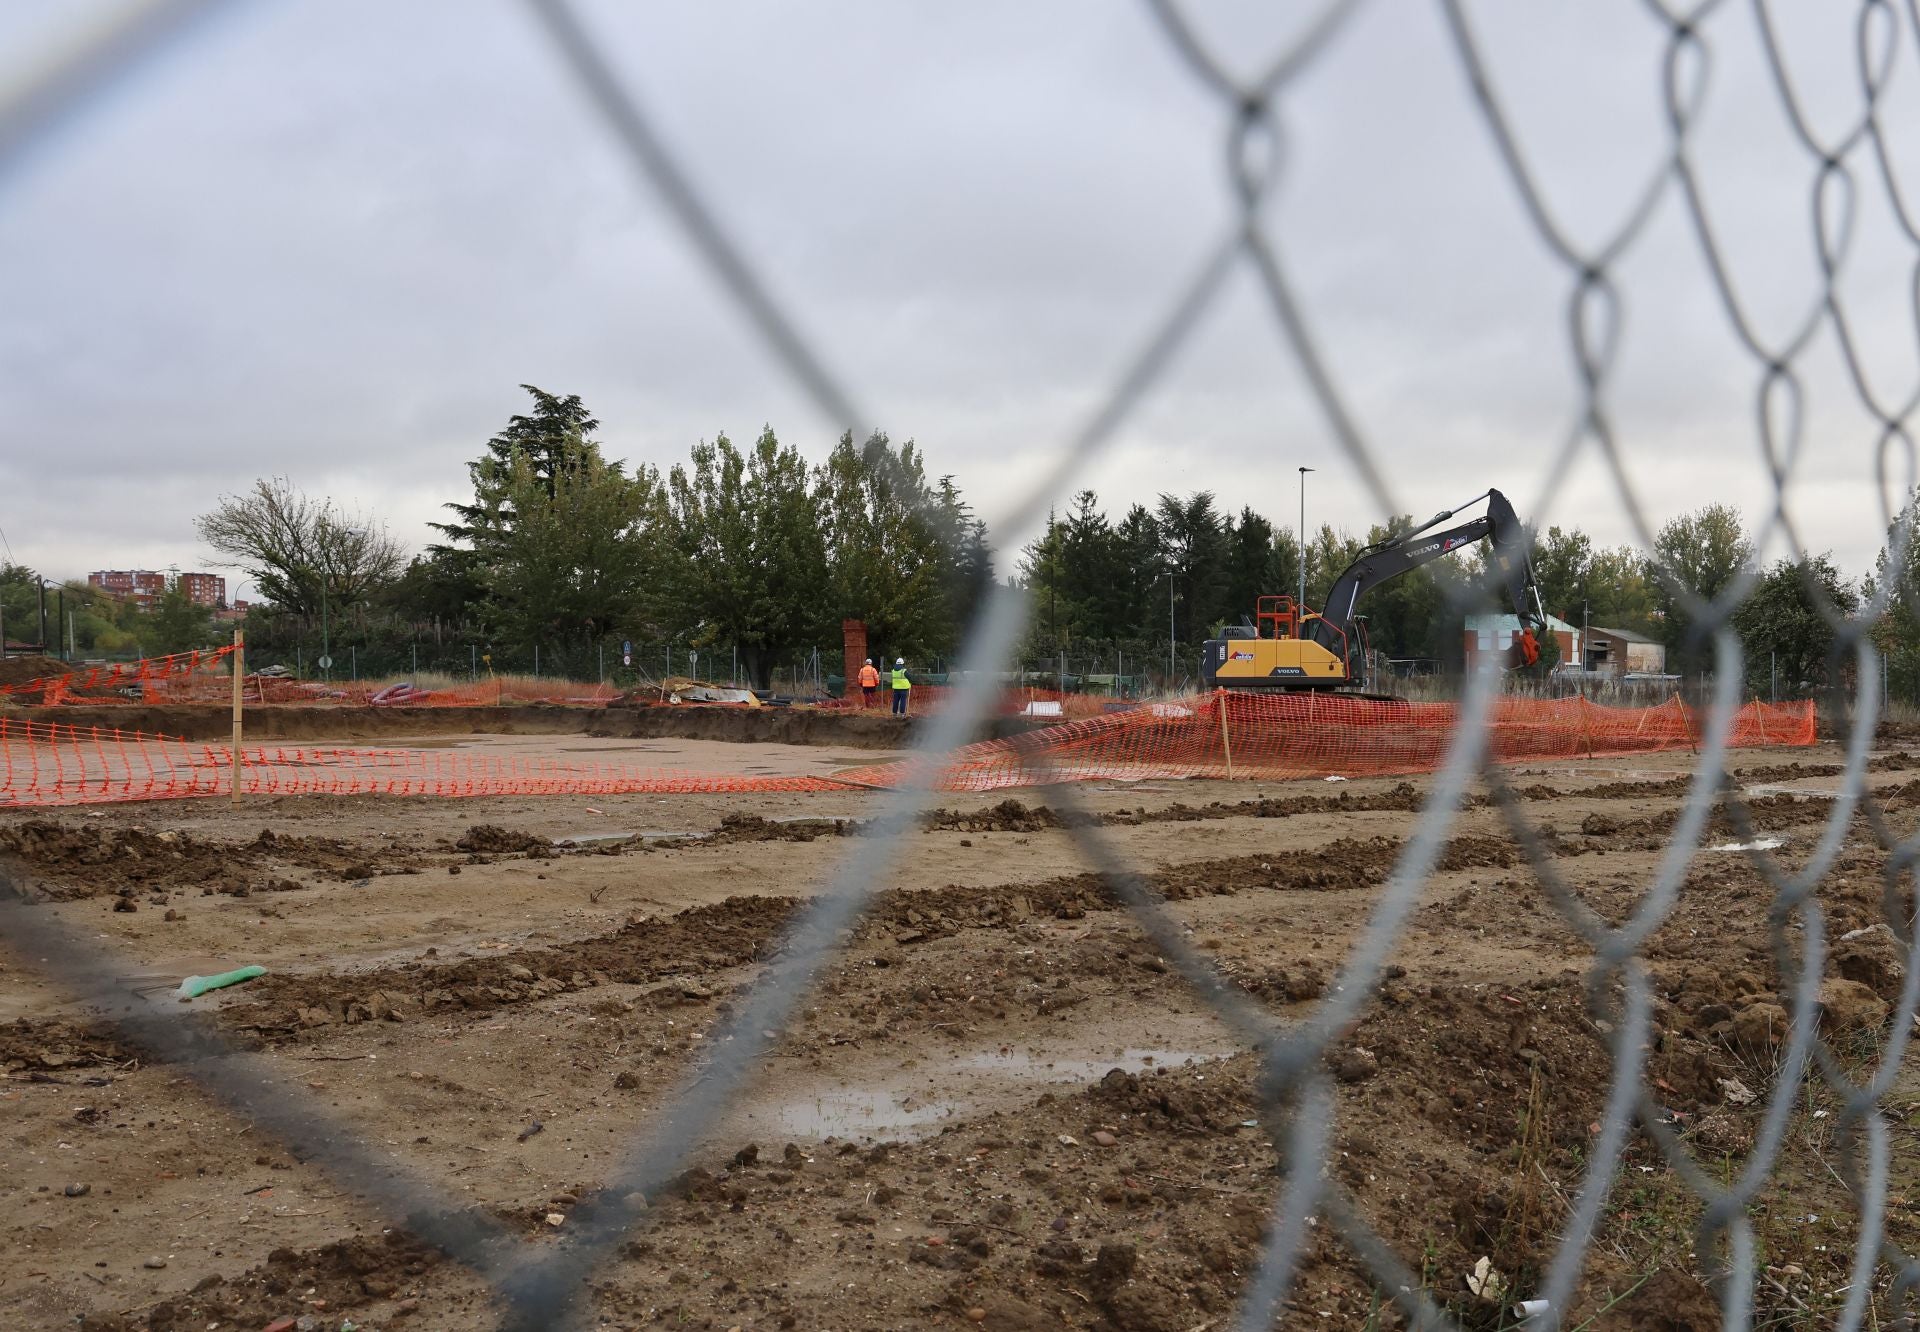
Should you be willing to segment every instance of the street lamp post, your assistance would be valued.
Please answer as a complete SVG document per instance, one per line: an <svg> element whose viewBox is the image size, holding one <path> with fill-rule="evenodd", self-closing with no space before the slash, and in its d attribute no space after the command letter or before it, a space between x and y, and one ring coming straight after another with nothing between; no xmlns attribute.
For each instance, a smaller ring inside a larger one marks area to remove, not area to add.
<svg viewBox="0 0 1920 1332"><path fill-rule="evenodd" d="M1305 476L1316 469L1300 465L1299 470L1300 514L1298 532L1299 584L1297 608L1299 613L1306 611L1305 592L1307 565L1307 544L1305 540L1304 503Z"/></svg>

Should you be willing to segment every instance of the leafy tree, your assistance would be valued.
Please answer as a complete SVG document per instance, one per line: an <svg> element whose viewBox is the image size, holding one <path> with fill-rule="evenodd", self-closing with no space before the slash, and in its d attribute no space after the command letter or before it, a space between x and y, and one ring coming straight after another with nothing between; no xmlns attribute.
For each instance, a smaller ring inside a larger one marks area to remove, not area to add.
<svg viewBox="0 0 1920 1332"><path fill-rule="evenodd" d="M149 654L166 654L189 651L211 645L216 637L210 609L193 601L176 583L155 599L146 616L147 633L143 636L142 647Z"/></svg>
<svg viewBox="0 0 1920 1332"><path fill-rule="evenodd" d="M1271 522L1244 505L1239 517L1232 521L1227 532L1224 615L1229 623L1238 623L1253 616L1259 596L1288 592L1291 586L1275 586L1268 580L1275 572L1276 533Z"/></svg>
<svg viewBox="0 0 1920 1332"><path fill-rule="evenodd" d="M450 503L444 506L456 515L456 522L431 525L454 542L472 543L482 528L511 522L511 515L499 513L500 489L517 460L524 461L534 481L552 498L556 495L560 477L584 446L597 445L593 435L599 426L577 395L558 396L527 383L519 386L534 400L531 414L510 416L507 428L488 439L482 456L467 466L476 496L472 503ZM443 555L460 553L454 546L429 548Z"/></svg>
<svg viewBox="0 0 1920 1332"><path fill-rule="evenodd" d="M912 440L896 448L885 433L876 431L857 446L849 430L816 473L814 495L824 526L831 620L835 628L845 617L864 620L876 652L910 657L950 649L991 573L984 531L947 478L936 488L927 481L923 455Z"/></svg>
<svg viewBox="0 0 1920 1332"><path fill-rule="evenodd" d="M379 599L395 613L410 620L443 622L451 625L466 622L480 614L486 592L471 549L454 549L444 546L433 546L413 558L392 584L384 589Z"/></svg>
<svg viewBox="0 0 1920 1332"><path fill-rule="evenodd" d="M1710 645L1693 637L1693 624L1673 586L1676 582L1708 601L1718 595L1753 557L1753 548L1736 507L1715 503L1671 520L1657 533L1651 571L1655 578L1655 607L1670 655L1669 667L1684 672L1701 670L1710 659Z"/></svg>
<svg viewBox="0 0 1920 1332"><path fill-rule="evenodd" d="M658 474L644 466L629 478L621 464L603 459L596 445L576 440L549 472L528 453L511 453L503 471L488 474L486 501L470 528L473 565L485 590L485 614L504 642L526 648L543 645L565 651L609 634L620 622L643 612L659 560L664 498Z"/></svg>
<svg viewBox="0 0 1920 1332"><path fill-rule="evenodd" d="M1631 547L1623 546L1594 550L1588 565L1585 592L1587 623L1591 625L1651 633L1661 625L1657 602L1657 590L1645 560ZM1580 608L1569 603L1569 609L1577 612Z"/></svg>
<svg viewBox="0 0 1920 1332"><path fill-rule="evenodd" d="M35 570L23 565L9 562L0 564L0 627L7 641L24 644L37 644L40 640L40 579Z"/></svg>
<svg viewBox="0 0 1920 1332"><path fill-rule="evenodd" d="M399 574L404 558L401 544L367 520L339 513L330 500L313 500L283 478L260 479L247 494L223 497L214 510L195 520L200 537L232 566L242 568L262 595L284 611L316 618L324 607L337 613L363 601Z"/></svg>
<svg viewBox="0 0 1920 1332"><path fill-rule="evenodd" d="M1228 538L1211 492L1197 492L1184 500L1169 494L1160 495L1156 512L1164 566L1175 580L1177 606L1175 612L1176 635L1182 642L1198 643L1226 613Z"/></svg>
<svg viewBox="0 0 1920 1332"><path fill-rule="evenodd" d="M1594 554L1591 538L1577 529L1568 531L1553 525L1543 534L1536 537L1532 560L1542 603L1548 612L1577 625L1580 620L1580 606L1590 599Z"/></svg>
<svg viewBox="0 0 1920 1332"><path fill-rule="evenodd" d="M1920 495L1913 496L1888 530L1887 543L1877 557L1875 571L1869 581L1887 588L1890 603L1873 630L1877 648L1887 657L1888 686L1901 698L1912 699L1920 695ZM1910 534L1901 560L1895 560L1900 524L1906 523Z"/></svg>
<svg viewBox="0 0 1920 1332"><path fill-rule="evenodd" d="M826 639L829 602L827 553L806 464L796 450L782 446L768 426L748 452L740 452L724 434L694 447L690 471L676 466L670 475L671 511L683 614L700 620L696 643L738 649L742 665L760 687L768 686L774 667Z"/></svg>
<svg viewBox="0 0 1920 1332"><path fill-rule="evenodd" d="M1796 561L1780 559L1764 573L1732 616L1732 625L1742 642L1748 688L1759 694L1767 693L1776 663L1782 691L1803 695L1819 686L1841 684L1831 658L1835 630L1818 608L1815 588L1841 612L1850 613L1859 608L1858 591L1841 576L1827 554Z"/></svg>
<svg viewBox="0 0 1920 1332"><path fill-rule="evenodd" d="M1310 543L1307 555L1308 576L1307 585L1307 601L1314 610L1323 609L1334 582L1361 554L1363 543L1344 532L1337 532L1329 525L1323 524Z"/></svg>
<svg viewBox="0 0 1920 1332"><path fill-rule="evenodd" d="M1168 589L1175 572L1166 554L1162 530L1156 517L1143 506L1135 503L1115 529L1116 547L1124 593L1118 598L1122 609L1116 622L1109 627L1113 637L1135 639L1148 642L1164 642L1168 629Z"/></svg>

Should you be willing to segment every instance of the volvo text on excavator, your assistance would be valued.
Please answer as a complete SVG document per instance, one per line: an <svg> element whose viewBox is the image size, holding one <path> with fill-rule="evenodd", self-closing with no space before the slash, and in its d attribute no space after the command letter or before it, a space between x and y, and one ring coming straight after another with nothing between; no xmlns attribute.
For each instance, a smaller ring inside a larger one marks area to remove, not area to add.
<svg viewBox="0 0 1920 1332"><path fill-rule="evenodd" d="M1495 488L1465 504L1442 512L1412 530L1366 548L1332 585L1321 613L1313 613L1290 596L1260 596L1252 623L1228 627L1224 637L1205 642L1203 675L1206 686L1242 689L1354 689L1363 681L1367 644L1357 607L1360 597L1372 587L1482 540L1490 540L1489 566L1506 588L1520 624L1508 666L1530 666L1539 659L1538 636L1547 625L1529 558L1530 537L1507 499ZM1485 514L1444 531L1431 530L1482 499L1488 501Z"/></svg>

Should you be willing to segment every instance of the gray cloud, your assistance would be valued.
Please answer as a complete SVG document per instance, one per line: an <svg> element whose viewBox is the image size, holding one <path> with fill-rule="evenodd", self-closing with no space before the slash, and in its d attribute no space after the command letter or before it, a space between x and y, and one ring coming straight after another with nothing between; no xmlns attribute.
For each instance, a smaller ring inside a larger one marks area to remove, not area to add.
<svg viewBox="0 0 1920 1332"><path fill-rule="evenodd" d="M593 119L526 12L511 4L379 4L243 6L100 104L0 187L0 519L17 557L58 573L200 560L190 521L219 493L277 473L379 515L413 541L529 381L587 398L616 453L668 466L697 438L769 423L817 457L836 433L786 380ZM1180 65L1143 8L1069 4L588 7L586 15L722 217L881 426L919 439L993 519L1083 417L1228 217L1222 111ZM1426 512L1495 483L1531 505L1577 404L1565 324L1570 277L1545 251L1502 172L1434 7L1374 3L1342 33L1286 100L1286 168L1270 221L1327 353L1405 508ZM1309 518L1359 529L1379 516L1336 448L1254 284L1241 275L1087 483L1115 504L1203 486L1287 520L1299 464L1315 466ZM1633 479L1653 522L1715 498L1758 512L1769 495L1754 428L1758 365L1737 343L1672 196L1616 274L1626 301L1625 344L1611 403ZM1495 80L1564 225L1583 243L1605 234L1667 144L1658 95L1662 34L1639 10L1474 8ZM1763 338L1780 339L1821 290L1808 221L1814 163L1792 138L1745 10L1724 7L1707 30L1715 58L1697 149L1729 268ZM1795 508L1809 542L1864 570L1879 546L1872 423L1858 407L1828 333L1807 353L1808 441ZM1915 389L1912 255L1861 156L1860 231L1843 291L1875 386L1892 401ZM1796 12L1783 35L1809 118L1835 136L1858 109L1850 17L1823 6ZM1271 5L1201 6L1195 23L1238 69L1254 70L1287 36ZM1632 537L1609 482L1588 462L1541 513L1613 541ZM1920 183L1920 44L1906 31L1884 116L1906 175ZM0 10L0 50L37 48L62 19Z"/></svg>

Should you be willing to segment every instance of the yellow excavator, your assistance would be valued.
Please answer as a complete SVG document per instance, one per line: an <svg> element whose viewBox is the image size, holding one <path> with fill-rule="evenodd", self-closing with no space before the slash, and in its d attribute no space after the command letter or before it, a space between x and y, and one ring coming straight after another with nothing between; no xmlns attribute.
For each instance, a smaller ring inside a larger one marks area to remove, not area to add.
<svg viewBox="0 0 1920 1332"><path fill-rule="evenodd" d="M1204 644L1203 675L1206 687L1269 690L1355 690L1364 683L1367 646L1362 618L1355 613L1360 597L1372 587L1483 540L1491 540L1490 564L1507 589L1521 626L1508 659L1509 669L1532 665L1540 659L1539 637L1547 623L1529 557L1530 536L1507 499L1495 488L1465 504L1442 512L1408 532L1366 548L1332 585L1322 610L1316 613L1284 594L1258 597L1252 622L1228 627L1223 636ZM1485 514L1445 531L1431 530L1485 499Z"/></svg>

